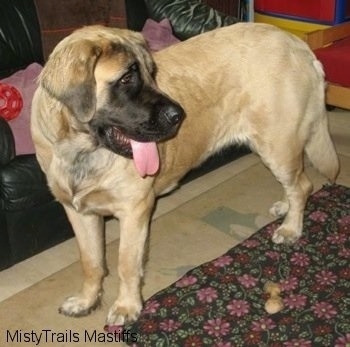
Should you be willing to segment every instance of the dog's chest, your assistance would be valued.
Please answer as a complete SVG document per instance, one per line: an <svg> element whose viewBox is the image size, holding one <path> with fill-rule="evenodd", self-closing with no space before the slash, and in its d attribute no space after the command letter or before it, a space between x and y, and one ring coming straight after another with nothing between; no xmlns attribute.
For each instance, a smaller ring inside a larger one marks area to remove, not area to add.
<svg viewBox="0 0 350 347"><path fill-rule="evenodd" d="M56 180L52 180L49 184L52 192L56 199L64 205L74 208L76 211L84 214L89 213L95 213L103 215L112 215L117 204L117 200L113 193L113 190L110 190L102 184L100 186L98 177L94 178L90 177L80 183L75 185L71 183L67 176L65 180L60 179Z"/></svg>
<svg viewBox="0 0 350 347"><path fill-rule="evenodd" d="M104 215L108 215L113 214L118 204L118 196L115 189L118 185L119 178L117 174L118 170L115 168L114 161L109 157L104 157L103 155L89 154L80 154L69 160L55 157L51 163L50 170L48 177L48 182L54 196L64 205L69 206L82 213L96 213Z"/></svg>

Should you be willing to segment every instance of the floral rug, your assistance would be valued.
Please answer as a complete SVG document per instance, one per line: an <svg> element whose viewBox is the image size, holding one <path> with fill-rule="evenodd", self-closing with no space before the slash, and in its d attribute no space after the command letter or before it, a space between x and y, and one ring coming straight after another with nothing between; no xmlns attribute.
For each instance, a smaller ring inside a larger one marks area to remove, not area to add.
<svg viewBox="0 0 350 347"><path fill-rule="evenodd" d="M350 347L350 188L338 185L327 185L310 197L305 212L303 237L293 246L276 245L271 242L271 236L282 220L271 223L223 255L188 272L175 283L148 299L139 320L124 328L138 335L137 343L130 344L134 347L198 347L202 346L219 347L247 347L251 346L288 347L312 347L317 346L328 347ZM268 296L264 293L264 284L272 280L280 285L284 308L276 314L269 314L263 309Z"/></svg>

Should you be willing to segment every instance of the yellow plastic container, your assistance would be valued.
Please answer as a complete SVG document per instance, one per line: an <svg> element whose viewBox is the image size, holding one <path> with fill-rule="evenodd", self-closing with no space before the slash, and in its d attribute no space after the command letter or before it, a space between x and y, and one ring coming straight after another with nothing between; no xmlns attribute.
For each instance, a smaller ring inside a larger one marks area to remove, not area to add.
<svg viewBox="0 0 350 347"><path fill-rule="evenodd" d="M286 19L273 16L265 15L255 12L254 15L254 21L257 22L268 23L276 26L282 29L290 32L302 38L304 34L313 31L330 27L329 25L326 25L308 22Z"/></svg>

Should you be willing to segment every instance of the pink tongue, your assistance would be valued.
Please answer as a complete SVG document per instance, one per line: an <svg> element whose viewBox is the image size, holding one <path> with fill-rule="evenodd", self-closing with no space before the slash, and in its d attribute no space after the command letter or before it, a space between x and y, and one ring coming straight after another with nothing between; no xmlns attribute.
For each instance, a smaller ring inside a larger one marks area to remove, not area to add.
<svg viewBox="0 0 350 347"><path fill-rule="evenodd" d="M155 142L149 142L145 143L137 142L133 140L130 140L133 152L134 163L140 175L143 177L147 175L154 175L158 171L159 167L159 158L157 146Z"/></svg>

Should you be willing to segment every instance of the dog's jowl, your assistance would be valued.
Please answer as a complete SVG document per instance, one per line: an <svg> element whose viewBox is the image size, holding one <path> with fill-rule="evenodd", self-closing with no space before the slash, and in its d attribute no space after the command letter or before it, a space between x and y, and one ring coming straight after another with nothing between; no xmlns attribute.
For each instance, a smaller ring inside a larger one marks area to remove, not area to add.
<svg viewBox="0 0 350 347"><path fill-rule="evenodd" d="M143 254L155 198L173 187L189 170L198 165L214 152L234 142L246 143L258 154L285 190L283 198L272 206L271 213L284 217L284 221L272 237L274 243L293 243L301 236L304 206L313 186L304 172L303 159L305 153L313 165L330 181L334 181L338 171L338 160L329 134L324 96L325 86L322 66L305 43L296 37L270 25L249 23L240 23L203 34L172 46L152 55L140 33L126 30L96 26L79 29L59 43L53 51L40 75L40 83L32 102L32 132L38 159L53 194L63 205L75 232L80 249L84 278L82 289L78 294L67 298L60 307L60 312L70 316L86 315L99 304L102 293L102 282L106 273L103 237L103 216L110 215L119 219L121 232L120 238L118 272L119 276L119 293L107 316L107 324L123 324L128 320L136 320L142 308L140 284L143 273Z"/></svg>

